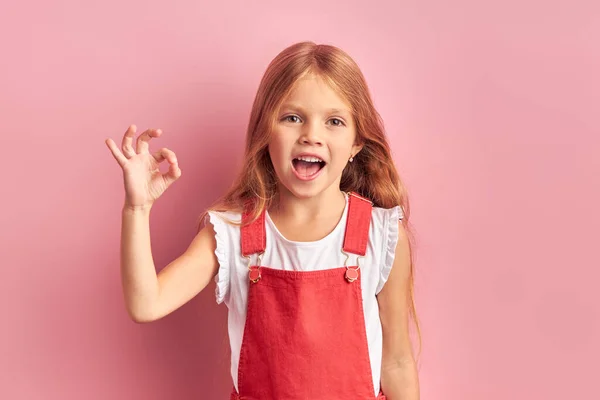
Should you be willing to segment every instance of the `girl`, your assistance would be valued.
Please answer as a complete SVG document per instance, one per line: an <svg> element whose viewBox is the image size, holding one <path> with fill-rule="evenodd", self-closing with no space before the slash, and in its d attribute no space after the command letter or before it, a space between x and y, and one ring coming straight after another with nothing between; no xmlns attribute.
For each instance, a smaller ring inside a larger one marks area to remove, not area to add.
<svg viewBox="0 0 600 400"><path fill-rule="evenodd" d="M121 270L126 308L134 322L149 322L163 317L196 296L213 278L216 283L216 301L227 305L233 387L231 399L274 400L313 399L334 400L367 399L418 400L419 386L409 333L410 316L415 322L411 253L407 230L407 198L391 157L380 116L375 109L364 77L355 62L343 51L333 46L302 42L284 49L269 65L258 88L247 131L244 166L232 188L205 214L204 223L186 251L156 274L149 238L149 213L156 199L182 175L175 153L165 148L151 154L148 142L162 135L160 130L148 130L139 135L133 148L136 126L128 127L120 150L110 138L105 141L123 171L126 197L122 211ZM166 160L170 168L162 175L159 164Z"/></svg>

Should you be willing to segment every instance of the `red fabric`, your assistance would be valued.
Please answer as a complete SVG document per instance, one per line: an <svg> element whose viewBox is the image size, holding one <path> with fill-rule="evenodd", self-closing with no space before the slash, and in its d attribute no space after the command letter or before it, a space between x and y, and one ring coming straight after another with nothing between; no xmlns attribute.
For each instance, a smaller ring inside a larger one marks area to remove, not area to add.
<svg viewBox="0 0 600 400"><path fill-rule="evenodd" d="M242 398L235 390L235 388L234 387L233 391L229 397L230 400L241 400L248 399L248 397L246 397ZM378 397L377 395L377 400L386 400L387 398L380 390L379 395Z"/></svg>
<svg viewBox="0 0 600 400"><path fill-rule="evenodd" d="M243 398L238 395L234 388L230 396L230 400L241 400L248 399L250 398L243 397ZM387 398L380 390L380 394L376 397L376 400L386 400ZM283 400L285 399L281 399L279 400Z"/></svg>
<svg viewBox="0 0 600 400"><path fill-rule="evenodd" d="M248 256L252 254L261 253L265 250L266 246L265 221L265 212L263 211L255 221L248 225L244 224L241 228L241 250L243 256ZM249 214L246 210L242 216L242 221L245 222L249 219Z"/></svg>
<svg viewBox="0 0 600 400"><path fill-rule="evenodd" d="M255 283L249 282L248 307L238 369L238 383L239 395L234 388L230 400L385 400L384 394L375 397L364 320L360 272L354 282L348 282L345 278L346 267L312 271L289 271L259 266L261 278ZM351 250L361 250L364 242L366 249L371 211L371 204L357 198L349 208L348 219L353 221L346 225L345 241ZM246 231L246 249L254 244L253 250L263 251L255 245L264 243L266 239L258 236L264 235L264 226L251 225Z"/></svg>
<svg viewBox="0 0 600 400"><path fill-rule="evenodd" d="M368 231L370 226L372 205L370 201L354 193L349 195L348 215L353 217L351 218L347 218L346 225L346 232L343 245L343 250L349 253L358 254L362 256L366 255L366 250L368 242Z"/></svg>
<svg viewBox="0 0 600 400"><path fill-rule="evenodd" d="M230 400L243 400L248 398L243 398L238 395L234 388L230 396ZM380 390L380 394L375 398L378 400L386 400L387 398Z"/></svg>

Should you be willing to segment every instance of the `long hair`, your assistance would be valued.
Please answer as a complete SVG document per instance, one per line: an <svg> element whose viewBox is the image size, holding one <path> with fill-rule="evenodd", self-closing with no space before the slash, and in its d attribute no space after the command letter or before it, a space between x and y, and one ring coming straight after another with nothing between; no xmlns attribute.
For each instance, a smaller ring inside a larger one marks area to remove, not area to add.
<svg viewBox="0 0 600 400"><path fill-rule="evenodd" d="M400 206L404 215L402 223L408 234L411 249L413 238L409 223L410 213L408 195L394 164L381 117L375 107L364 76L355 61L344 51L334 46L307 41L294 44L281 51L269 64L261 80L253 104L247 129L244 159L242 169L229 190L210 207L200 218L201 224L208 211L236 211L249 210L251 215L250 221L255 220L264 210L269 208L277 192L277 178L268 151L268 145L278 109L297 81L310 72L322 78L341 96L350 103L357 133L357 142L363 145L362 149L344 169L340 183L340 190L346 192L353 191L371 200L376 207L389 208ZM414 258L411 250L411 271L408 292L411 316L421 343L421 333L415 307L414 294Z"/></svg>

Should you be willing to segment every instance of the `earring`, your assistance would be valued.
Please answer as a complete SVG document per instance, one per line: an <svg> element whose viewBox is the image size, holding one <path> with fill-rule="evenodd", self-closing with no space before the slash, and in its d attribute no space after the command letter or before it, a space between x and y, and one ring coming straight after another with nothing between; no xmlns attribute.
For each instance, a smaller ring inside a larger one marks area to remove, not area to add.
<svg viewBox="0 0 600 400"><path fill-rule="evenodd" d="M349 158L349 162L353 162L353 158L352 156Z"/></svg>

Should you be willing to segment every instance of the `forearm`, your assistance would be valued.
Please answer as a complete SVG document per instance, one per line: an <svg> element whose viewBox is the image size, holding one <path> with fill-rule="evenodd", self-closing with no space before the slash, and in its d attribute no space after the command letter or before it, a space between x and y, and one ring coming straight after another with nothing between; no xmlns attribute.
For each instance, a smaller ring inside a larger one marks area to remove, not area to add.
<svg viewBox="0 0 600 400"><path fill-rule="evenodd" d="M156 271L152 255L151 246L149 221L150 217L150 208L131 208L124 205L122 212L120 260L122 285L125 303L128 313L134 321L142 322L152 319L152 310L158 294L158 283Z"/></svg>
<svg viewBox="0 0 600 400"><path fill-rule="evenodd" d="M382 369L381 378L381 382L382 390L388 400L420 400L420 393L417 366L413 359L404 362L400 362L393 366L385 367Z"/></svg>

